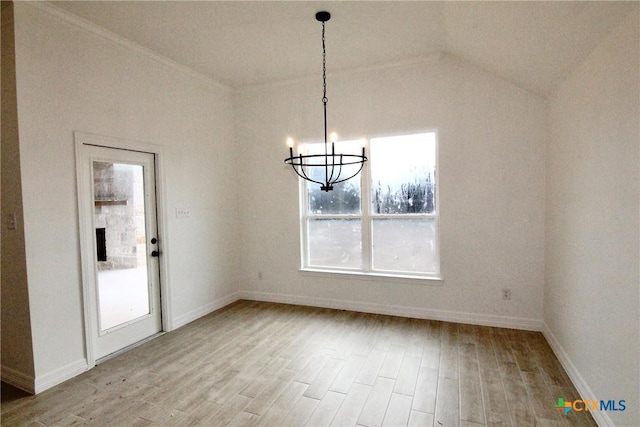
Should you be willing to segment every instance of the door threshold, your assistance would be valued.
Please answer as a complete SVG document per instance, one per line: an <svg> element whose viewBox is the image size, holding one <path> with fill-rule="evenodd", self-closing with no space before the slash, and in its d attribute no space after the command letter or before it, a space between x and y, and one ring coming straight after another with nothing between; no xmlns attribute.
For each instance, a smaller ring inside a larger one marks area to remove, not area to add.
<svg viewBox="0 0 640 427"><path fill-rule="evenodd" d="M146 338L142 340L132 344L117 351L102 357L102 358L96 360L95 363L96 366L118 356L128 351L148 342L156 338L165 334L167 332L161 331L157 333Z"/></svg>

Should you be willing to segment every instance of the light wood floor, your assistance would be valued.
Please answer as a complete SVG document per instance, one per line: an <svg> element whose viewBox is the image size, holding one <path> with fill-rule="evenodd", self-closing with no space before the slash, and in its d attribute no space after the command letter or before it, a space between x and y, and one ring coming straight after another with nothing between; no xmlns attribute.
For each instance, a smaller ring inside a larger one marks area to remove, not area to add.
<svg viewBox="0 0 640 427"><path fill-rule="evenodd" d="M35 396L13 398L11 393L4 393L1 411L3 426L24 425L78 425L87 424L116 426L173 425L340 426L409 425L448 426L511 425L515 426L552 425L596 425L589 414L572 411L566 417L553 408L559 397L569 400L580 398L541 333L278 304L241 301L118 356L71 380Z"/></svg>

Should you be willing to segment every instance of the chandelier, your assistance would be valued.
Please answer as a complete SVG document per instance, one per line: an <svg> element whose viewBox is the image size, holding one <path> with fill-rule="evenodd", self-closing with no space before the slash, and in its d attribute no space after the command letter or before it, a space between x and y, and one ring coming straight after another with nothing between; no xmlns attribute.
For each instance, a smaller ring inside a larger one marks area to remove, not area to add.
<svg viewBox="0 0 640 427"><path fill-rule="evenodd" d="M322 10L316 14L316 20L322 23L323 80L323 96L322 100L324 115L324 154L299 154L294 156L293 149L294 141L290 137L287 142L289 146L289 157L284 160L286 164L291 165L296 174L305 180L319 184L322 191L328 192L332 190L334 185L355 177L362 169L364 164L367 160L364 147L362 147L362 154L335 153L335 138L332 133L330 151L327 129L327 107L326 66L325 24L331 17L330 13ZM311 170L324 170L324 180L320 181L311 177L310 175L316 177L317 173L312 173ZM349 165L359 165L356 172L352 173L354 168L350 168ZM346 166L346 170L342 169Z"/></svg>

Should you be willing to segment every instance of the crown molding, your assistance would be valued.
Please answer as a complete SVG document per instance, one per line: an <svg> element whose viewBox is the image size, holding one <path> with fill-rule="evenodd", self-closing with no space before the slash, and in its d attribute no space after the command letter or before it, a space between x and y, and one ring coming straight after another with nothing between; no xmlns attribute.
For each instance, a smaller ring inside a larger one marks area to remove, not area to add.
<svg viewBox="0 0 640 427"><path fill-rule="evenodd" d="M21 5L26 5L39 10L57 18L69 24L89 32L109 42L122 47L139 55L145 57L184 74L210 86L230 93L233 89L191 68L159 54L154 51L118 35L112 32L64 10L47 1L26 1L17 3Z"/></svg>

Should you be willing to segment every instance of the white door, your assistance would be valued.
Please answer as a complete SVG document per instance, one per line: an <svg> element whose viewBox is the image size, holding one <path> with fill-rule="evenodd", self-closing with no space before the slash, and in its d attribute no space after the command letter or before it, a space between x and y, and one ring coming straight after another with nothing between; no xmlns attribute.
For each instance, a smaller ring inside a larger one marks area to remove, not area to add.
<svg viewBox="0 0 640 427"><path fill-rule="evenodd" d="M159 267L160 246L157 234L155 156L150 153L89 145L79 145L79 191L83 194L80 198L82 237L82 255L84 272L85 308L89 311L85 315L92 354L89 360L97 360L156 334L162 330Z"/></svg>

